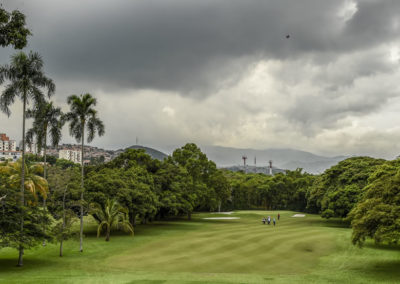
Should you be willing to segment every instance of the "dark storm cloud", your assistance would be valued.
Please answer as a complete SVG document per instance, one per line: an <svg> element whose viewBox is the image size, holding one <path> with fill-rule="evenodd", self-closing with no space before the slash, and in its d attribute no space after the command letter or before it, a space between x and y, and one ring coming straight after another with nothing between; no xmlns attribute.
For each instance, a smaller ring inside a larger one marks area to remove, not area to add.
<svg viewBox="0 0 400 284"><path fill-rule="evenodd" d="M85 79L103 88L145 88L178 91L185 94L203 92L218 86L220 80L245 70L248 64L260 59L286 59L295 58L305 53L328 53L333 56L338 52L373 45L398 35L399 28L395 23L400 6L398 1L359 1L357 13L347 23L339 16L348 1L332 0L328 1L312 0L297 1L279 0L229 0L200 1L196 0L96 1L12 1L4 3L11 8L19 8L26 13L34 34L29 47L42 53L45 57L48 68L56 77L73 81ZM231 71L229 66L238 60L243 67Z"/></svg>

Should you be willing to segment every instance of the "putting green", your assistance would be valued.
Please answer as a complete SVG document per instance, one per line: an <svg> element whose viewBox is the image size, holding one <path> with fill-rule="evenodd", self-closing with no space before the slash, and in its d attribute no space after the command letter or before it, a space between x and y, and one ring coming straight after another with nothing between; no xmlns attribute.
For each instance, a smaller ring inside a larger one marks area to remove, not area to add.
<svg viewBox="0 0 400 284"><path fill-rule="evenodd" d="M358 283L395 282L399 279L400 251L399 247L381 246L377 247L369 243L362 250L350 244L351 230L338 220L324 220L315 215L307 215L303 218L291 218L295 212L280 212L281 217L276 226L262 224L261 219L269 215L276 218L277 212L255 211L240 211L230 215L241 219L202 219L209 217L224 217L224 214L194 214L192 221L180 220L161 222L137 227L135 238L119 233L114 233L109 243L95 237L95 224L91 223L87 228L83 254L77 252L78 241L67 241L65 247L65 254L63 258L58 257L58 246L54 244L28 251L25 255L25 265L22 269L15 267L17 251L9 249L0 250L0 283L197 283L314 283L333 282Z"/></svg>

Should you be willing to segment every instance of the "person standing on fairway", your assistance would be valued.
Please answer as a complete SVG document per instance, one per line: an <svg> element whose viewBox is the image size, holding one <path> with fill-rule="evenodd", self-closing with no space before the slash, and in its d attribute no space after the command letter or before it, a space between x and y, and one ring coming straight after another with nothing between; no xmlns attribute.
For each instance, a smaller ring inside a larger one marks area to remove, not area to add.
<svg viewBox="0 0 400 284"><path fill-rule="evenodd" d="M280 220L280 214L278 212L278 220Z"/></svg>
<svg viewBox="0 0 400 284"><path fill-rule="evenodd" d="M268 224L269 225L270 225L271 219L271 217L269 215L267 220Z"/></svg>
<svg viewBox="0 0 400 284"><path fill-rule="evenodd" d="M275 227L276 224L276 220L277 219L273 218L273 223Z"/></svg>
<svg viewBox="0 0 400 284"><path fill-rule="evenodd" d="M263 217L262 221L265 226L266 220L266 219L267 218Z"/></svg>

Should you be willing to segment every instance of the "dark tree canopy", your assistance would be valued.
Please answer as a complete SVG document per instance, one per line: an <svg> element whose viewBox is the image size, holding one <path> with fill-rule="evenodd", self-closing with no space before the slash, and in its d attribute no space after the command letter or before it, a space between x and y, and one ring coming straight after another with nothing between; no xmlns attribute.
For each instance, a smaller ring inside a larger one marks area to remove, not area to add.
<svg viewBox="0 0 400 284"><path fill-rule="evenodd" d="M27 44L27 37L31 34L30 30L26 27L25 19L25 15L17 10L12 11L11 13L0 7L0 46L5 47L11 45L16 49L20 49L24 48Z"/></svg>

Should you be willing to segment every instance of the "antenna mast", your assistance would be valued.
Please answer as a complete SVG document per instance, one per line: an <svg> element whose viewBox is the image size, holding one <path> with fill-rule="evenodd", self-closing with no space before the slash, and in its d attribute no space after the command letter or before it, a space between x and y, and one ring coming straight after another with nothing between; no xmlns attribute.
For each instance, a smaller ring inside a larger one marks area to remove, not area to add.
<svg viewBox="0 0 400 284"><path fill-rule="evenodd" d="M272 175L273 175L272 169L272 165L273 161L271 160L269 160L269 174Z"/></svg>
<svg viewBox="0 0 400 284"><path fill-rule="evenodd" d="M246 164L247 156L243 155L242 157L244 165L244 171L246 174Z"/></svg>

